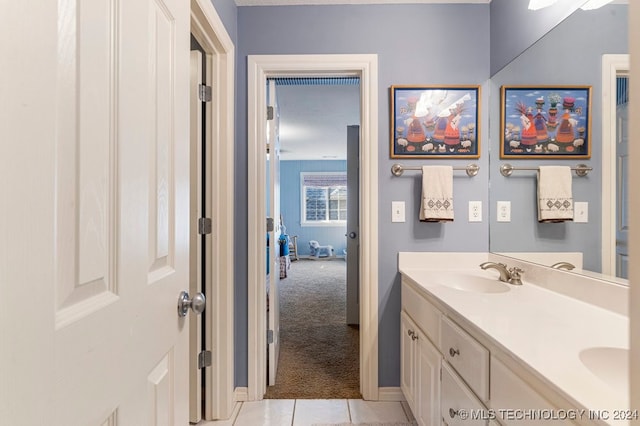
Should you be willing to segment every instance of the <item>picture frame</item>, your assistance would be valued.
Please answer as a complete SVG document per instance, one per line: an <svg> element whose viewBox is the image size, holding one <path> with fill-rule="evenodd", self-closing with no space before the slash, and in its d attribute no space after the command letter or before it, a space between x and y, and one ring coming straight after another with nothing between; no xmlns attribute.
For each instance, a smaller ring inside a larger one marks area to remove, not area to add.
<svg viewBox="0 0 640 426"><path fill-rule="evenodd" d="M391 109L390 142L390 158L480 158L481 129L480 114L480 93L481 89L479 85L441 85L415 86L395 85L390 88Z"/></svg>
<svg viewBox="0 0 640 426"><path fill-rule="evenodd" d="M557 86L501 86L500 158L539 158L556 159L561 158L586 159L591 157L591 86L567 85Z"/></svg>

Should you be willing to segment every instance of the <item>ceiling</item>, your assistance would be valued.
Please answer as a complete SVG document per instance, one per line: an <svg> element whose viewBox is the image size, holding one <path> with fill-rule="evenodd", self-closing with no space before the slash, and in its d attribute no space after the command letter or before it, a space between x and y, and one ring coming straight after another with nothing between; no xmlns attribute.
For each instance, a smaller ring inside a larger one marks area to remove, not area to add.
<svg viewBox="0 0 640 426"><path fill-rule="evenodd" d="M328 85L278 85L276 89L279 118L279 130L281 149L281 160L325 160L346 159L346 144L347 126L360 124L360 85Z"/></svg>

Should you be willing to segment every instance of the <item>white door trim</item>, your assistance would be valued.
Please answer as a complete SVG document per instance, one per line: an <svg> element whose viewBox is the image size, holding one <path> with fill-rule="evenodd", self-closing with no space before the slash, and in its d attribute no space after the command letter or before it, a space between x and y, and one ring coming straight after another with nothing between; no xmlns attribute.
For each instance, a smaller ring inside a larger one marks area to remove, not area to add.
<svg viewBox="0 0 640 426"><path fill-rule="evenodd" d="M211 279L207 281L206 293L208 298L205 320L207 324L206 347L212 351L213 365L206 370L205 380L206 396L204 418L209 420L230 418L235 405L234 388L234 257L234 149L235 47L220 18L209 0L191 0L191 32L205 51L206 69L205 82L212 87L212 100L204 118L208 131L205 136L207 140L207 166L211 184L208 191L209 204L208 209L212 212L211 250L207 253L208 270L212 271Z"/></svg>
<svg viewBox="0 0 640 426"><path fill-rule="evenodd" d="M360 199L360 296L360 389L364 399L378 400L378 136L378 88L377 55L371 54L355 55L248 55L248 122L248 204L250 206L248 220L248 400L261 400L266 392L266 265L265 252L266 236L264 134L262 129L266 129L266 79L270 77L292 75L352 75L360 77L361 92Z"/></svg>
<svg viewBox="0 0 640 426"><path fill-rule="evenodd" d="M616 199L617 195L616 172L616 77L620 72L629 71L630 63L628 54L604 54L602 60L602 186L602 274L616 276Z"/></svg>
<svg viewBox="0 0 640 426"><path fill-rule="evenodd" d="M629 407L640 407L640 308L640 286L631 284L629 305L630 309L630 396ZM640 2L629 2L629 21L628 25L631 81L640 81ZM635 196L636 192L631 190L630 199L630 244L631 260L629 266L630 282L636 284L640 276L640 263L636 257L640 250L640 217L636 214L640 209L640 197ZM632 83L630 87L630 117L637 117L640 112L640 85ZM632 166L629 171L629 187L640 185L640 169ZM640 135L640 120L630 120L629 133L632 141ZM631 164L640 159L640 153L633 144L630 144L630 158ZM637 420L632 424L637 425Z"/></svg>

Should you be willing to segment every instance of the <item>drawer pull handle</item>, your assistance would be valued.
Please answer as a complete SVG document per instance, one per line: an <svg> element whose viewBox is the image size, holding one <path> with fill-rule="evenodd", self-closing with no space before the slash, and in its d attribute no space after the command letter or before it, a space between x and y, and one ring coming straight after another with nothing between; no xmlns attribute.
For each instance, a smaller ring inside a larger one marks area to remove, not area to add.
<svg viewBox="0 0 640 426"><path fill-rule="evenodd" d="M458 413L458 411L457 411L452 408L449 409L449 414L451 418L455 418L455 417Z"/></svg>
<svg viewBox="0 0 640 426"><path fill-rule="evenodd" d="M460 353L461 352L457 349L451 348L449 349L449 353L451 357L455 357L455 355L459 355Z"/></svg>

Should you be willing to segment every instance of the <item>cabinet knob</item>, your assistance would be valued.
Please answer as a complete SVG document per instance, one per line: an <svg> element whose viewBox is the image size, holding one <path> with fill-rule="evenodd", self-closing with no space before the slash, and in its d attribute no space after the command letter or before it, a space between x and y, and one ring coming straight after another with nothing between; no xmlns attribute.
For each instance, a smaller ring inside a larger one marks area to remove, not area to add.
<svg viewBox="0 0 640 426"><path fill-rule="evenodd" d="M414 332L412 336L411 337L413 341L414 339L414 341L418 339L418 337L419 337L417 333Z"/></svg>
<svg viewBox="0 0 640 426"><path fill-rule="evenodd" d="M449 414L451 418L455 418L455 417L458 413L458 411L457 411L452 408L449 409Z"/></svg>
<svg viewBox="0 0 640 426"><path fill-rule="evenodd" d="M449 353L451 357L455 357L455 355L459 355L460 353L461 352L457 349L451 348L449 349Z"/></svg>

